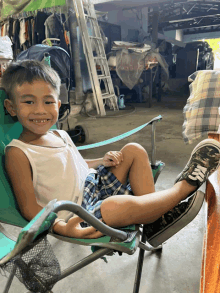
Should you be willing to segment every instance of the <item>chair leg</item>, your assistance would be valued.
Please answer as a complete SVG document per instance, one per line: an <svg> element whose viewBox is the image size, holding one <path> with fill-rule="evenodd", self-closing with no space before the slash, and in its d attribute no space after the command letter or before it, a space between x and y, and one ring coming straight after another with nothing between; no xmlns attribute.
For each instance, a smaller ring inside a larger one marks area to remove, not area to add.
<svg viewBox="0 0 220 293"><path fill-rule="evenodd" d="M8 293L14 277L15 275L16 270L17 268L15 264L10 274L8 279L4 290L3 293Z"/></svg>
<svg viewBox="0 0 220 293"><path fill-rule="evenodd" d="M32 291L26 291L28 292L24 292L27 293L35 293ZM46 293L54 293L51 291L46 291Z"/></svg>
<svg viewBox="0 0 220 293"><path fill-rule="evenodd" d="M138 259L136 273L135 280L134 284L133 293L138 293L139 291L141 279L143 263L145 250L140 248ZM142 235L141 242L146 243L147 237L144 233Z"/></svg>
<svg viewBox="0 0 220 293"><path fill-rule="evenodd" d="M25 293L35 293L32 291L28 291ZM45 293L54 293L52 291L48 291Z"/></svg>

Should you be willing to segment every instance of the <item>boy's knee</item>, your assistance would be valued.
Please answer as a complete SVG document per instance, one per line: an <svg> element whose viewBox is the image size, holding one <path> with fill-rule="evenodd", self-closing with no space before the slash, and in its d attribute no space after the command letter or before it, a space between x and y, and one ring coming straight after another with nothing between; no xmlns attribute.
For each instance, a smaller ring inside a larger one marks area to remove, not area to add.
<svg viewBox="0 0 220 293"><path fill-rule="evenodd" d="M133 216L136 210L137 212L139 207L136 198L130 195L117 195L115 196L111 196L104 200L101 206L101 212L102 218L107 225L114 227L121 227L129 225L133 222Z"/></svg>
<svg viewBox="0 0 220 293"><path fill-rule="evenodd" d="M133 154L143 154L147 155L147 152L140 144L136 143L129 143L127 144L123 147L121 151L123 152L127 152L127 153L132 155Z"/></svg>
<svg viewBox="0 0 220 293"><path fill-rule="evenodd" d="M112 219L114 219L114 213L117 209L116 207L117 203L114 201L112 197L110 197L106 199L102 202L100 209L102 217L102 218L106 224L111 226L112 224Z"/></svg>

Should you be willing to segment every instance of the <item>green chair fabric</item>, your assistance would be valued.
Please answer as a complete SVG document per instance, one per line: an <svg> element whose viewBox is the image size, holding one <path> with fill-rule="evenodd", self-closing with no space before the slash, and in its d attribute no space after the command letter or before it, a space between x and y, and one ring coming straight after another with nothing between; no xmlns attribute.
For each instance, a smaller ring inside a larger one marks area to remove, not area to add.
<svg viewBox="0 0 220 293"><path fill-rule="evenodd" d="M5 236L6 235L0 232L0 260L13 250L15 246L16 242Z"/></svg>

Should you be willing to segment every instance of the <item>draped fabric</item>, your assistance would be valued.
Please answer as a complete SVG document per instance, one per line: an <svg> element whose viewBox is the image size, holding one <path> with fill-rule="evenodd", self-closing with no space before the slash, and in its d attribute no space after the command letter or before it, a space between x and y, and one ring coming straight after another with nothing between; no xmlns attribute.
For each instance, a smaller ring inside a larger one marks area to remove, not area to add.
<svg viewBox="0 0 220 293"><path fill-rule="evenodd" d="M193 81L190 85L190 95L185 106L183 110L184 115L183 132L183 138L186 144L190 144L195 140L210 132L215 133L219 133L220 117L220 72L213 70L205 70L203 71L197 71L189 76L189 81Z"/></svg>

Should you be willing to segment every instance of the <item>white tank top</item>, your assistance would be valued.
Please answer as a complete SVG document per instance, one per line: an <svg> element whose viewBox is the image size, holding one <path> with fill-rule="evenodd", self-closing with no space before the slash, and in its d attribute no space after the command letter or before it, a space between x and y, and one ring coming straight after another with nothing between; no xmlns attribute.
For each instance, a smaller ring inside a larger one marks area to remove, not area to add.
<svg viewBox="0 0 220 293"><path fill-rule="evenodd" d="M64 200L68 200L81 205L85 180L89 173L96 173L96 169L89 169L87 164L80 154L76 147L67 133L63 130L56 130L59 134L65 143L66 146L54 148L28 144L14 138L6 147L12 146L17 147L23 151L29 160L33 174L33 183L35 194L38 204L44 207L51 199ZM65 218L69 212L60 212L59 217Z"/></svg>

